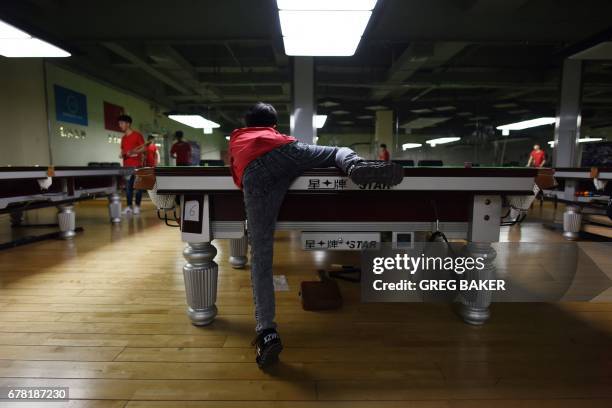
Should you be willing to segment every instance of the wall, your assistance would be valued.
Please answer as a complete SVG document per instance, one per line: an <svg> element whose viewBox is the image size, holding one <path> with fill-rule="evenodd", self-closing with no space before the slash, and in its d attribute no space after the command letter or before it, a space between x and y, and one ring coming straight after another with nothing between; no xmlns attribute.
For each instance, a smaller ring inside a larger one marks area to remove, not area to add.
<svg viewBox="0 0 612 408"><path fill-rule="evenodd" d="M0 123L2 127L0 134L0 166L9 165L17 166L36 165L50 165L47 119L45 101L45 94L43 65L41 59L11 59L0 57Z"/></svg>
<svg viewBox="0 0 612 408"><path fill-rule="evenodd" d="M85 165L89 162L119 162L119 144L122 133L104 129L103 102L109 102L123 107L134 120L133 127L145 135L155 133L162 135L179 130L183 131L187 140L194 140L200 144L202 157L219 159L222 151L226 149L225 135L217 131L210 135L204 135L202 129L195 129L182 125L167 118L163 113L168 110L146 100L58 66L47 63L47 88L49 111L51 148L53 165ZM87 95L88 126L82 126L56 120L54 88L55 84ZM67 137L69 133L73 135L78 134L79 138ZM156 142L163 143L161 136ZM84 133L86 137L80 137ZM168 138L171 144L172 138Z"/></svg>

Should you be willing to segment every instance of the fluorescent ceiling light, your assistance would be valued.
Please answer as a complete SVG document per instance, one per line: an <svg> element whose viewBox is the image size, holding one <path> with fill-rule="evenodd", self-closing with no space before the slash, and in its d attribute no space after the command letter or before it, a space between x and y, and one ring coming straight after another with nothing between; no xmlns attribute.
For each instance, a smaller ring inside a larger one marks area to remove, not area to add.
<svg viewBox="0 0 612 408"><path fill-rule="evenodd" d="M374 119L374 116L372 115L359 115L361 116L357 116L356 118L361 120L365 120Z"/></svg>
<svg viewBox="0 0 612 408"><path fill-rule="evenodd" d="M513 114L519 114L528 113L531 111L528 109L519 109L517 110L512 110L507 112Z"/></svg>
<svg viewBox="0 0 612 408"><path fill-rule="evenodd" d="M323 128L325 124L327 119L327 115L315 115L314 117L315 127L318 129Z"/></svg>
<svg viewBox="0 0 612 408"><path fill-rule="evenodd" d="M355 10L364 10L366 11L373 10L378 0L277 0L277 5L279 10L342 10L346 11Z"/></svg>
<svg viewBox="0 0 612 408"><path fill-rule="evenodd" d="M279 14L286 55L294 56L353 56L356 51L371 15L371 11L296 11L280 10Z"/></svg>
<svg viewBox="0 0 612 408"><path fill-rule="evenodd" d="M12 58L39 57L69 57L71 54L66 51L43 40L33 37L27 33L15 27L0 20L0 55Z"/></svg>
<svg viewBox="0 0 612 408"><path fill-rule="evenodd" d="M586 137L584 138L580 138L576 141L579 143L597 142L604 140L602 138L598 138Z"/></svg>
<svg viewBox="0 0 612 408"><path fill-rule="evenodd" d="M441 137L443 138L439 138L428 140L427 139L426 143L431 145L431 147L435 147L437 145L449 143L457 141L461 139L460 137Z"/></svg>
<svg viewBox="0 0 612 408"><path fill-rule="evenodd" d="M319 103L320 106L327 107L331 107L337 106L341 105L337 102L331 101L326 101Z"/></svg>
<svg viewBox="0 0 612 408"><path fill-rule="evenodd" d="M285 37L297 37L310 39L311 41L316 38L327 39L332 39L333 37L352 38L360 38L364 32L371 15L371 11L288 11L280 10L279 13L282 35Z"/></svg>
<svg viewBox="0 0 612 408"><path fill-rule="evenodd" d="M35 38L29 38L25 39L0 39L0 55L7 57L14 58L39 57L46 57L50 58L55 57L68 57L72 55L64 50L42 40Z"/></svg>
<svg viewBox="0 0 612 408"><path fill-rule="evenodd" d="M20 30L13 26L0 20L0 39L28 39L32 37L24 31Z"/></svg>
<svg viewBox="0 0 612 408"><path fill-rule="evenodd" d="M213 129L209 127L205 127L204 129L203 127L203 133L206 134L213 134Z"/></svg>
<svg viewBox="0 0 612 408"><path fill-rule="evenodd" d="M501 109L508 108L518 107L519 106L515 103L501 103L497 104L494 104L493 107Z"/></svg>
<svg viewBox="0 0 612 408"><path fill-rule="evenodd" d="M337 123L341 125L350 125L354 124L354 122L349 120L347 121L338 121Z"/></svg>
<svg viewBox="0 0 612 408"><path fill-rule="evenodd" d="M380 110L384 110L389 109L385 106L381 105L371 105L373 106L368 106L364 108L367 110L376 111Z"/></svg>
<svg viewBox="0 0 612 408"><path fill-rule="evenodd" d="M230 136L225 136L225 138L228 142L230 140Z"/></svg>
<svg viewBox="0 0 612 408"><path fill-rule="evenodd" d="M508 131L517 130L521 130L534 127L545 125L553 124L556 122L556 118L552 117L543 117L539 118L504 125L498 126L497 129L500 130L510 130Z"/></svg>
<svg viewBox="0 0 612 408"><path fill-rule="evenodd" d="M503 129L502 131L502 135L505 136L509 136L510 134L510 130L506 129Z"/></svg>
<svg viewBox="0 0 612 408"><path fill-rule="evenodd" d="M406 143L402 145L403 150L411 149L416 148L422 147L422 144L420 143Z"/></svg>
<svg viewBox="0 0 612 408"><path fill-rule="evenodd" d="M173 115L168 115L168 118L193 128L211 129L212 134L212 128L219 128L220 125L203 117L200 115L185 115L175 114Z"/></svg>
<svg viewBox="0 0 612 408"><path fill-rule="evenodd" d="M434 112L430 109L424 108L422 109L418 109L412 110L410 111L417 114L424 113L430 113Z"/></svg>
<svg viewBox="0 0 612 408"><path fill-rule="evenodd" d="M337 110L330 112L335 115L346 115L350 114L350 112L345 110Z"/></svg>
<svg viewBox="0 0 612 408"><path fill-rule="evenodd" d="M283 37L286 56L353 56L357 50L361 37L343 37L321 38L316 39L305 37Z"/></svg>
<svg viewBox="0 0 612 408"><path fill-rule="evenodd" d="M435 107L434 110L443 112L446 111L456 110L456 107L452 106L444 106L440 107Z"/></svg>
<svg viewBox="0 0 612 408"><path fill-rule="evenodd" d="M286 54L292 56L354 56L376 4L377 0L277 0L282 35Z"/></svg>
<svg viewBox="0 0 612 408"><path fill-rule="evenodd" d="M547 142L551 148L554 148L555 144L555 143L554 139L553 141L549 141Z"/></svg>

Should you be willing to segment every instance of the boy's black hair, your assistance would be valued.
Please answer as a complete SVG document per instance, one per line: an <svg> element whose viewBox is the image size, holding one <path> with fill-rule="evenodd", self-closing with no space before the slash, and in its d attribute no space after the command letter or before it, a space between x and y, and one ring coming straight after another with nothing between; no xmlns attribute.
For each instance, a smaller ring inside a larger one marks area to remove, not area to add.
<svg viewBox="0 0 612 408"><path fill-rule="evenodd" d="M385 144L380 144L380 148L385 148L386 150L387 146L386 144Z"/></svg>
<svg viewBox="0 0 612 408"><path fill-rule="evenodd" d="M277 125L278 121L278 116L277 112L274 107L270 104L259 102L249 108L245 115L244 120L246 127L272 127Z"/></svg>
<svg viewBox="0 0 612 408"><path fill-rule="evenodd" d="M179 130L175 132L175 137L177 140L181 140L183 137L183 131Z"/></svg>
<svg viewBox="0 0 612 408"><path fill-rule="evenodd" d="M123 114L119 116L117 120L120 121L121 121L132 124L131 123L133 122L132 118L128 115Z"/></svg>
<svg viewBox="0 0 612 408"><path fill-rule="evenodd" d="M149 135L147 138L148 141L155 140L155 136L153 135Z"/></svg>

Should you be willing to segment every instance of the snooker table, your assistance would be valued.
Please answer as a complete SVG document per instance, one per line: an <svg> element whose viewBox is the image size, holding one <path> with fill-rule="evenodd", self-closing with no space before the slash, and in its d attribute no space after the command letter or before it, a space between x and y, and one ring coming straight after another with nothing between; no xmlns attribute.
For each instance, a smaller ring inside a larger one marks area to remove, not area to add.
<svg viewBox="0 0 612 408"><path fill-rule="evenodd" d="M466 239L471 254L492 260L496 254L490 244L499 240L503 207L517 208L516 203L526 203L526 211L533 200L537 169L523 168L452 168L444 167L420 168L404 168L405 177L401 184L391 187L373 184L364 186L356 185L335 168L314 169L305 173L293 182L280 209L276 230L301 230L303 249L341 250L350 248L349 242L371 243L383 231L392 233L393 245L401 246L406 237L413 239L417 233L441 230L448 238ZM175 201L180 202L180 231L186 246L183 253L186 263L183 268L189 317L194 325L207 325L213 321L217 313L216 305L218 266L214 261L217 251L212 243L213 239L231 239L231 264L240 267L246 263L247 242L247 226L242 193L234 184L228 167L157 167L136 170L135 188L146 189L159 210L175 211ZM484 294L461 302L460 314L466 323L483 324L489 317L490 295ZM337 237L346 244L340 248L321 245L328 237ZM495 272L490 264L482 273L491 275Z"/></svg>
<svg viewBox="0 0 612 408"><path fill-rule="evenodd" d="M74 202L101 197L109 197L109 215L112 223L119 223L121 219L121 205L119 192L122 178L132 173L133 169L107 166L96 167L88 166L46 166L12 167L0 167L0 213L10 213L12 226L21 226L23 211L47 207L58 207L58 222L61 238L70 239L75 236L75 221Z"/></svg>
<svg viewBox="0 0 612 408"><path fill-rule="evenodd" d="M610 187L608 184L612 178L612 168L608 167L577 167L573 168L554 168L554 178L562 185L561 190L551 190L546 192L546 197L552 197L555 203L560 202L566 205L563 217L563 236L568 240L577 240L583 225L583 208L590 208L597 213L605 214L605 209L610 199ZM582 191L589 191L595 194L591 196L578 196L575 194Z"/></svg>

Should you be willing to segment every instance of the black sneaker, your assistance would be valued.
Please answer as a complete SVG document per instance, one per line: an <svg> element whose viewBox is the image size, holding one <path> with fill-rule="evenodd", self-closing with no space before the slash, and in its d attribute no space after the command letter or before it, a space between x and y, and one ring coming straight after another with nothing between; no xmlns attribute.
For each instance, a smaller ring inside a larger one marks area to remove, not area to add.
<svg viewBox="0 0 612 408"><path fill-rule="evenodd" d="M260 369L261 368L265 368L277 362L278 361L278 357L283 348L280 337L275 329L267 329L258 334L252 343L256 349L256 361Z"/></svg>
<svg viewBox="0 0 612 408"><path fill-rule="evenodd" d="M349 170L348 175L353 182L359 185L365 185L373 183L377 183L389 186L397 185L403 180L404 172L403 167L397 163L385 161L374 161L365 160L355 163Z"/></svg>

